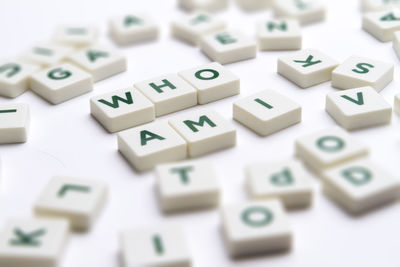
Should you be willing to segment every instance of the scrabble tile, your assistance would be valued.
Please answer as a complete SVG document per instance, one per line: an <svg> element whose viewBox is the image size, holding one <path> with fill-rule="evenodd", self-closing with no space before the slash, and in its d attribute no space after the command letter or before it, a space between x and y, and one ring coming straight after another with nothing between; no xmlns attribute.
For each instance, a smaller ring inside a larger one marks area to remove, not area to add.
<svg viewBox="0 0 400 267"><path fill-rule="evenodd" d="M286 208L289 209L309 207L312 203L313 195L313 185L312 178L309 176L300 162L296 160L288 160L279 162L259 163L250 165L246 169L247 186L249 194L252 199L258 200L276 198L280 199Z"/></svg>
<svg viewBox="0 0 400 267"><path fill-rule="evenodd" d="M109 23L109 27L110 35L114 42L121 46L126 46L136 44L136 43L152 41L157 39L159 35L159 28L153 21L150 17L144 14L129 14L125 15L112 18Z"/></svg>
<svg viewBox="0 0 400 267"><path fill-rule="evenodd" d="M67 240L69 229L67 220L39 219L13 219L6 222L0 236L0 266L9 267L57 267Z"/></svg>
<svg viewBox="0 0 400 267"><path fill-rule="evenodd" d="M184 139L173 129L169 126L167 122L159 121L155 122L123 131L118 134L118 149L122 154L132 165L137 171L144 171L152 169L158 164L171 162L181 160L187 158L187 145Z"/></svg>
<svg viewBox="0 0 400 267"><path fill-rule="evenodd" d="M335 69L332 74L332 86L339 89L347 89L361 87L366 86L370 86L379 92L385 88L393 79L394 68L393 64L371 59L363 57L353 56L349 58Z"/></svg>
<svg viewBox="0 0 400 267"><path fill-rule="evenodd" d="M27 138L29 125L30 121L30 116L29 109L27 104L0 104L0 144L9 143L19 143L26 142Z"/></svg>
<svg viewBox="0 0 400 267"><path fill-rule="evenodd" d="M121 89L97 96L91 98L90 103L91 114L99 122L110 132L116 132L140 125L146 123L153 121L155 118L155 111L154 104L143 95L139 90L129 87L130 88Z"/></svg>
<svg viewBox="0 0 400 267"><path fill-rule="evenodd" d="M188 267L192 266L191 256L183 233L179 226L172 224L168 224L157 227L138 228L133 230L125 231L121 234L120 240L120 244L122 252L122 266L127 267L141 266L144 267Z"/></svg>
<svg viewBox="0 0 400 267"><path fill-rule="evenodd" d="M179 72L178 75L192 85L197 91L197 98L198 104L205 104L219 100L228 97L239 94L240 92L240 81L239 77L234 74L229 70L217 62L213 62L208 64L197 67Z"/></svg>
<svg viewBox="0 0 400 267"><path fill-rule="evenodd" d="M98 30L96 27L88 25L64 25L58 27L55 31L53 36L53 40L58 43L65 45L69 45L78 47L87 46L91 45L97 41L98 37Z"/></svg>
<svg viewBox="0 0 400 267"><path fill-rule="evenodd" d="M72 54L68 58L68 60L79 67L91 74L93 77L94 82L96 82L112 76L122 72L126 71L127 67L126 57L121 55L121 54L113 49L108 48L99 46L94 46L84 49Z"/></svg>
<svg viewBox="0 0 400 267"><path fill-rule="evenodd" d="M212 164L208 161L186 161L184 162L159 165L156 168L156 187L161 207L164 212L173 212L198 209L211 208L215 207L219 204L220 196L220 187Z"/></svg>
<svg viewBox="0 0 400 267"><path fill-rule="evenodd" d="M22 94L29 88L29 84L30 76L34 73L39 70L39 66L25 63L18 60L0 60L0 96L14 98Z"/></svg>
<svg viewBox="0 0 400 267"><path fill-rule="evenodd" d="M400 10L392 10L390 11L381 11L368 13L363 16L362 26L364 30L379 40L383 42L387 42L392 41L394 36L394 32L399 31L400 29Z"/></svg>
<svg viewBox="0 0 400 267"><path fill-rule="evenodd" d="M269 20L263 20L257 23L257 33L259 48L266 51L271 50L297 50L301 49L302 45L302 38L301 29L299 24L297 20L290 19L278 20Z"/></svg>
<svg viewBox="0 0 400 267"><path fill-rule="evenodd" d="M92 179L79 178L63 176L54 176L41 193L34 206L34 212L37 217L46 217L63 218L68 220L72 229L80 231L83 230L88 230L92 225L95 218L102 209L107 195L107 187L103 182Z"/></svg>
<svg viewBox="0 0 400 267"><path fill-rule="evenodd" d="M222 221L222 229L224 238L231 256L235 257L246 256L254 254L267 253L275 252L290 249L293 236L290 224L286 214L280 201L274 199L270 200L227 206L223 208L221 213Z"/></svg>
<svg viewBox="0 0 400 267"><path fill-rule="evenodd" d="M63 64L45 69L32 75L31 84L30 83L31 90L52 104L58 104L91 91L93 90L93 86L92 75L73 65L68 63Z"/></svg>
<svg viewBox="0 0 400 267"><path fill-rule="evenodd" d="M397 94L395 97L394 110L400 117L400 94Z"/></svg>
<svg viewBox="0 0 400 267"><path fill-rule="evenodd" d="M257 51L257 46L255 41L238 31L221 31L219 32L210 34L202 37L200 44L201 51L212 60L218 62L222 64L227 64L249 59L255 58Z"/></svg>
<svg viewBox="0 0 400 267"><path fill-rule="evenodd" d="M352 89L344 91L329 93L326 98L326 110L328 113L339 125L348 130L352 130L391 123L392 109L391 105L386 102L383 97L370 86Z"/></svg>
<svg viewBox="0 0 400 267"><path fill-rule="evenodd" d="M393 40L393 47L396 54L399 59L400 59L400 31L396 31L395 33L394 31Z"/></svg>
<svg viewBox="0 0 400 267"><path fill-rule="evenodd" d="M367 12L372 11L376 11L389 10L395 8L400 8L400 0L361 0L361 7L362 11Z"/></svg>
<svg viewBox="0 0 400 267"><path fill-rule="evenodd" d="M188 155L191 157L195 157L204 155L213 152L235 146L236 144L236 130L231 123L217 113L211 110L201 110L181 115L173 118L169 120L169 124L185 139L188 144Z"/></svg>
<svg viewBox="0 0 400 267"><path fill-rule="evenodd" d="M259 11L268 8L273 7L274 1L275 0L235 0L236 4L241 8L247 11Z"/></svg>
<svg viewBox="0 0 400 267"><path fill-rule="evenodd" d="M262 136L266 136L298 123L301 121L302 110L300 105L287 97L271 90L266 90L236 101L233 105L233 118L258 134Z"/></svg>
<svg viewBox="0 0 400 267"><path fill-rule="evenodd" d="M332 71L337 67L339 63L335 60L324 54L316 50L308 49L286 55L278 58L278 64L277 68L279 74L301 87L306 88L331 80L332 76Z"/></svg>
<svg viewBox="0 0 400 267"><path fill-rule="evenodd" d="M205 12L196 12L188 16L183 19L173 21L171 24L171 29L172 35L176 38L186 42L193 45L198 45L202 36L223 30L227 27L225 22Z"/></svg>
<svg viewBox="0 0 400 267"><path fill-rule="evenodd" d="M40 43L30 48L21 55L20 59L28 63L38 65L42 67L48 67L59 63L65 60L68 55L73 52L73 48L65 46L47 43Z"/></svg>
<svg viewBox="0 0 400 267"><path fill-rule="evenodd" d="M228 7L229 1L227 0L179 0L179 6L185 10L188 11L206 10L207 11L219 11Z"/></svg>
<svg viewBox="0 0 400 267"><path fill-rule="evenodd" d="M195 88L181 78L176 74L169 74L139 82L133 85L144 94L150 101L154 103L155 107L156 116L161 116L197 105L197 93Z"/></svg>
<svg viewBox="0 0 400 267"><path fill-rule="evenodd" d="M369 153L368 147L360 142L355 138L350 135L344 130L339 127L333 127L303 136L297 139L295 145L296 154L310 169L318 174L322 171L345 163L355 159L367 156Z"/></svg>
<svg viewBox="0 0 400 267"><path fill-rule="evenodd" d="M393 201L399 199L400 195L400 181L372 162L368 159L361 159L363 160L354 161L337 167L328 171L323 174L323 184L324 192L331 198L346 210L351 213L360 214Z"/></svg>
<svg viewBox="0 0 400 267"><path fill-rule="evenodd" d="M276 17L280 17L291 18L298 20L302 25L323 21L326 15L326 8L322 1L318 0L279 0L275 1L274 8L274 13Z"/></svg>

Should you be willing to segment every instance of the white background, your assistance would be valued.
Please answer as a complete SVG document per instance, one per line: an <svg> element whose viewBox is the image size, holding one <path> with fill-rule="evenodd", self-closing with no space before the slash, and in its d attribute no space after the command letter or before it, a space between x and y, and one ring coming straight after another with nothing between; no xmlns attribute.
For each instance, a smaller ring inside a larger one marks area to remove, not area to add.
<svg viewBox="0 0 400 267"><path fill-rule="evenodd" d="M128 57L128 71L96 84L93 92L56 106L51 105L29 91L16 99L0 99L0 103L26 102L30 105L32 119L28 142L24 144L0 145L0 151L3 163L0 204L0 227L10 218L29 218L32 214L32 206L42 189L54 174L90 177L106 180L110 188L110 198L90 233L72 234L61 262L61 267L118 267L118 235L121 230L167 222L177 222L183 225L196 267L244 266L248 267L283 266L400 266L400 205L396 203L358 218L351 217L329 200L318 189L314 205L311 209L289 213L294 230L295 239L293 249L290 253L262 256L234 261L229 258L220 234L220 222L217 210L184 213L180 215L164 216L160 211L154 191L154 173L136 174L117 151L116 135L107 133L89 114L89 97L131 85L136 82L166 73L172 73L209 62L199 49L170 38L168 22L184 14L172 0L101 1L3 0L0 10L0 58L16 56L29 46L50 38L53 30L58 24L86 22L101 27L101 43L113 45L107 35L107 21L111 16L132 12L148 12L161 27L161 38L156 42L120 49ZM336 91L327 83L307 89L301 89L276 74L277 57L290 52L259 52L256 59L227 65L229 69L241 77L241 95L192 109L213 109L232 120L232 101L268 88L284 93L303 105L303 123L266 138L259 137L234 121L238 134L238 142L235 148L210 155L206 157L214 162L223 190L222 205L248 200L244 185L244 166L254 162L290 159L294 153L294 141L298 137L336 124L324 110L326 93ZM381 43L362 30L358 0L331 0L328 4L328 16L326 22L304 27L304 48L316 48L341 61L354 54L395 63L395 80L381 94L392 104L394 94L399 92L399 62L390 43ZM391 125L353 132L354 136L371 147L371 157L388 171L399 177L400 141L399 118L395 115ZM245 13L232 5L230 9L219 14L234 29L240 29L251 36L255 35L255 20L273 16L269 11L254 13ZM157 119L162 120L190 111L186 110Z"/></svg>

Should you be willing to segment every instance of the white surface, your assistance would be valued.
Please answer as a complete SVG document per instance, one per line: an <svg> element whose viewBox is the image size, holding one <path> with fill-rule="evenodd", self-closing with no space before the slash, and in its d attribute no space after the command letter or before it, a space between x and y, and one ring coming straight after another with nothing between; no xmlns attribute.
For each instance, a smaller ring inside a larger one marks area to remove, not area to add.
<svg viewBox="0 0 400 267"><path fill-rule="evenodd" d="M121 230L167 222L182 223L194 260L194 267L256 267L277 266L282 267L305 266L309 267L332 266L375 266L398 267L399 236L400 204L394 204L359 218L351 217L318 191L313 208L288 214L295 234L293 250L287 254L269 255L235 261L229 258L221 237L219 213L215 210L163 217L154 193L154 173L136 174L117 151L116 135L107 133L90 115L89 101L90 97L129 86L135 82L204 64L210 62L198 49L169 37L169 22L182 15L172 0L122 1L84 1L72 0L64 2L46 0L30 1L15 0L6 2L0 9L0 22L9 26L0 28L2 38L0 58L15 56L31 45L49 38L57 25L78 22L99 23L102 43L113 45L106 36L107 19L128 11L148 11L163 28L160 41L120 49L128 57L128 71L95 84L94 91L56 106L51 105L29 91L16 99L0 99L1 103L29 102L32 118L29 141L22 145L1 145L0 152L3 162L3 178L0 187L0 228L11 217L29 217L35 200L54 174L103 178L110 186L110 197L101 216L88 234L72 234L60 267L118 267L118 234ZM291 52L262 52L254 59L225 66L241 77L242 91L239 95L156 119L161 120L204 107L214 109L226 118L231 118L234 101L268 88L280 91L303 105L303 122L266 138L259 137L236 122L238 145L234 148L203 157L213 162L223 190L222 204L236 203L248 200L244 185L244 167L252 162L290 159L294 153L294 141L298 137L336 124L324 110L326 93L335 92L329 82L304 90L299 88L276 73L277 57ZM399 62L390 43L381 43L361 29L361 14L357 0L331 0L328 4L327 22L303 27L304 47L318 49L342 62L354 53L395 64L395 80L380 93L389 103L393 103L394 95L399 92L400 82ZM399 178L400 138L399 117L395 115L390 125L353 132L354 137L370 146L372 160ZM255 38L255 21L271 15L270 11L246 14L232 5L228 12L221 13L221 18L227 20L232 28L239 28Z"/></svg>
<svg viewBox="0 0 400 267"><path fill-rule="evenodd" d="M26 142L27 138L28 140L30 121L30 113L28 104L24 103L10 103L6 104L0 104L0 144L21 143Z"/></svg>

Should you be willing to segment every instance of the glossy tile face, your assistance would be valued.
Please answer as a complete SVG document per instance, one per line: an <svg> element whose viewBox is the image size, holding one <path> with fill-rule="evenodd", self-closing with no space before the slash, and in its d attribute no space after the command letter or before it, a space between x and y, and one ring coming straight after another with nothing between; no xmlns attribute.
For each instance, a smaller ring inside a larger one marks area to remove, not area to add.
<svg viewBox="0 0 400 267"><path fill-rule="evenodd" d="M338 92L334 92L327 95L326 102L326 110L330 115L339 125L348 130L352 130L390 123L392 115L392 106L386 102L382 96L371 87L362 87Z"/></svg>
<svg viewBox="0 0 400 267"><path fill-rule="evenodd" d="M394 177L368 159L361 159L339 166L323 173L323 181L325 193L348 211L352 213L361 213L380 206L389 202L399 199L400 195L400 180Z"/></svg>
<svg viewBox="0 0 400 267"><path fill-rule="evenodd" d="M354 159L367 156L369 152L369 148L364 144L363 144L340 127L334 127L323 130L301 137L296 140L296 155L315 171L318 173L328 168L335 167Z"/></svg>
<svg viewBox="0 0 400 267"><path fill-rule="evenodd" d="M178 75L193 86L197 91L198 104L205 104L219 100L228 97L239 94L240 92L240 80L238 76L233 73L227 68L216 62L211 63L197 67L179 72Z"/></svg>
<svg viewBox="0 0 400 267"><path fill-rule="evenodd" d="M52 104L59 104L76 97L89 92L93 90L93 80L90 74L72 64L66 63L48 68L38 72L32 75L31 86L31 90Z"/></svg>
<svg viewBox="0 0 400 267"><path fill-rule="evenodd" d="M224 206L221 211L221 215L223 234L229 252L232 257L236 257L243 256L287 250L291 247L292 239L292 232L289 221L280 201L275 200L258 201L235 205Z"/></svg>
<svg viewBox="0 0 400 267"><path fill-rule="evenodd" d="M202 52L212 60L220 63L221 64L227 64L244 60L251 59L256 57L257 49L256 41L238 31L231 31L222 31L203 36L201 40L200 47Z"/></svg>
<svg viewBox="0 0 400 267"><path fill-rule="evenodd" d="M185 159L187 156L187 143L167 122L161 121L154 122L123 131L118 134L118 148L121 153L136 170L141 171L146 171L154 168L158 164L170 162Z"/></svg>
<svg viewBox="0 0 400 267"><path fill-rule="evenodd" d="M298 20L289 19L275 20L268 19L257 22L257 34L259 49L264 51L275 50L275 51L282 50L297 50L301 49L302 45L302 38L301 29Z"/></svg>
<svg viewBox="0 0 400 267"><path fill-rule="evenodd" d="M282 56L278 58L278 73L284 77L297 85L302 88L306 88L328 81L332 79L332 71L337 67L339 63L335 60L324 54L316 50L308 49L297 52L291 53L288 55Z"/></svg>
<svg viewBox="0 0 400 267"><path fill-rule="evenodd" d="M187 161L176 163L158 165L155 170L156 176L156 186L161 207L164 212L174 212L201 209L216 207L219 203L220 191L220 187L213 166L210 161L202 160L198 160L194 161Z"/></svg>
<svg viewBox="0 0 400 267"><path fill-rule="evenodd" d="M115 17L110 20L109 25L110 36L117 45L122 46L127 46L137 44L137 43L153 41L157 39L159 34L159 28L147 14L126 14L126 15Z"/></svg>
<svg viewBox="0 0 400 267"><path fill-rule="evenodd" d="M378 92L384 89L393 79L394 72L394 68L393 64L380 61L368 58L356 56L353 56L349 58L335 69L332 74L332 86L339 89L348 89L366 86L371 86Z"/></svg>
<svg viewBox="0 0 400 267"><path fill-rule="evenodd" d="M8 220L4 226L0 240L0 266L9 266L22 267L26 266L39 267L56 267L60 258L68 237L69 231L69 226L67 220L51 219L16 219L12 220Z"/></svg>
<svg viewBox="0 0 400 267"><path fill-rule="evenodd" d="M197 105L197 93L196 89L176 74L168 74L133 84L135 85L133 86L143 93L155 106L156 116L161 116Z"/></svg>
<svg viewBox="0 0 400 267"><path fill-rule="evenodd" d="M198 45L202 36L223 30L226 26L225 22L206 12L199 11L178 20L174 20L171 25L172 35L176 38L192 45Z"/></svg>
<svg viewBox="0 0 400 267"><path fill-rule="evenodd" d="M133 266L154 267L168 267L172 266L181 267L191 267L191 257L182 231L178 225L168 224L157 227L136 228L138 229L125 231L121 234L120 243L122 254L122 266L129 267Z"/></svg>
<svg viewBox="0 0 400 267"><path fill-rule="evenodd" d="M67 219L70 223L72 229L77 230L88 230L91 226L95 218L102 209L106 199L107 193L107 188L105 184L94 179L90 179L61 176L56 176L51 180L41 193L34 206L35 215L39 217L51 217Z"/></svg>
<svg viewBox="0 0 400 267"><path fill-rule="evenodd" d="M132 87L118 90L98 96L92 97L90 101L91 113L96 119L99 122L110 132L116 132L140 125L146 123L153 121L155 118L155 111L154 104L149 100L138 90Z"/></svg>
<svg viewBox="0 0 400 267"><path fill-rule="evenodd" d="M126 58L117 51L113 49L106 47L96 45L81 50L68 56L67 60L78 66L89 73L93 76L93 81L96 82L120 73L126 71L127 65Z"/></svg>
<svg viewBox="0 0 400 267"><path fill-rule="evenodd" d="M287 161L256 163L250 165L246 167L247 186L250 197L257 200L277 198L281 200L284 206L289 209L309 207L311 205L313 197L313 183L312 178L305 170L300 161L294 160L287 160Z"/></svg>
<svg viewBox="0 0 400 267"><path fill-rule="evenodd" d="M213 152L232 147L236 145L236 130L231 123L214 111L210 110L205 110L199 111L192 112L175 117L169 120L169 124L185 139L188 144L188 153L189 157L198 157Z"/></svg>
<svg viewBox="0 0 400 267"><path fill-rule="evenodd" d="M301 107L299 104L285 96L278 93L272 90L266 90L237 101L233 105L233 118L258 134L262 136L266 136L298 123L301 121Z"/></svg>

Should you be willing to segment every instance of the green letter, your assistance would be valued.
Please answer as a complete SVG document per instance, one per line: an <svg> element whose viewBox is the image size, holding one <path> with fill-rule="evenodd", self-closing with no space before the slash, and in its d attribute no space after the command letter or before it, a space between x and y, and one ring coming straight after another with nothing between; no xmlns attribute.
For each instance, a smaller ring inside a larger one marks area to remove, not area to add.
<svg viewBox="0 0 400 267"><path fill-rule="evenodd" d="M10 109L6 110L0 110L0 113L16 113L17 111L17 109Z"/></svg>
<svg viewBox="0 0 400 267"><path fill-rule="evenodd" d="M210 18L210 17L204 14L200 14L195 17L196 18L191 19L189 23L193 25L197 25L198 23L205 22L209 22Z"/></svg>
<svg viewBox="0 0 400 267"><path fill-rule="evenodd" d="M274 107L270 105L262 100L258 98L257 98L255 99L254 100L254 101L260 104L269 109L271 109Z"/></svg>
<svg viewBox="0 0 400 267"><path fill-rule="evenodd" d="M36 239L41 236L42 236L46 233L45 229L41 229L28 233L23 232L21 229L15 227L14 232L16 239L9 240L10 245L17 246L40 246L40 242Z"/></svg>
<svg viewBox="0 0 400 267"><path fill-rule="evenodd" d="M155 250L158 255L160 255L164 254L164 249L161 237L158 235L154 235L152 239L153 239L153 242Z"/></svg>
<svg viewBox="0 0 400 267"><path fill-rule="evenodd" d="M142 24L143 23L142 19L139 18L134 16L127 16L124 18L124 22L123 22L125 27L128 27L132 25Z"/></svg>
<svg viewBox="0 0 400 267"><path fill-rule="evenodd" d="M334 136L324 136L326 137L321 137L321 138L317 140L317 146L322 150L326 152L336 152L341 150L345 147L345 143L341 138Z"/></svg>
<svg viewBox="0 0 400 267"><path fill-rule="evenodd" d="M188 184L189 182L189 178L188 173L189 171L193 171L195 169L191 166L187 166L189 167L184 167L174 168L169 171L172 173L178 173L180 177L183 184Z"/></svg>
<svg viewBox="0 0 400 267"><path fill-rule="evenodd" d="M127 92L125 93L126 99L123 98L116 95L113 95L112 98L112 103L109 102L103 99L97 101L103 104L107 105L115 109L115 108L119 108L119 101L123 102L127 104L133 104L133 100L131 94L131 92Z"/></svg>
<svg viewBox="0 0 400 267"><path fill-rule="evenodd" d="M271 183L277 186L286 186L294 183L294 180L291 172L290 169L286 168L281 172L273 175L270 178Z"/></svg>
<svg viewBox="0 0 400 267"><path fill-rule="evenodd" d="M237 40L230 36L229 33L221 33L216 35L216 39L222 44L229 44L237 42Z"/></svg>
<svg viewBox="0 0 400 267"><path fill-rule="evenodd" d="M199 130L193 125L196 125L202 127L204 126L205 122L210 126L213 128L214 127L216 127L216 124L209 119L206 115L201 115L199 119L199 122L195 122L190 120L187 120L183 121L184 124L190 128L193 132L198 132Z"/></svg>
<svg viewBox="0 0 400 267"><path fill-rule="evenodd" d="M369 69L365 68L367 67L374 68L374 66L368 63L359 63L355 66L357 66L357 68L361 69L361 71L356 69L352 69L352 71L360 74L364 74L369 72Z"/></svg>
<svg viewBox="0 0 400 267"><path fill-rule="evenodd" d="M6 73L6 77L9 78L13 76L19 72L20 72L21 68L20 65L12 63L10 63L0 66L0 73L4 72L8 70L10 70L10 73L9 71L7 75Z"/></svg>
<svg viewBox="0 0 400 267"><path fill-rule="evenodd" d="M72 73L68 71L64 71L60 68L58 68L53 70L48 73L48 76L50 79L59 80L65 79L71 76L72 74Z"/></svg>
<svg viewBox="0 0 400 267"><path fill-rule="evenodd" d="M141 144L142 146L147 145L147 142L154 139L163 140L165 140L165 138L151 132L146 130L144 130L140 132L141 142Z"/></svg>
<svg viewBox="0 0 400 267"><path fill-rule="evenodd" d="M396 21L400 20L400 18L395 17L394 13L392 12L389 13L379 19L382 21Z"/></svg>
<svg viewBox="0 0 400 267"><path fill-rule="evenodd" d="M67 30L67 34L74 35L82 35L87 34L87 30L84 28L68 28Z"/></svg>
<svg viewBox="0 0 400 267"><path fill-rule="evenodd" d="M347 180L351 183L356 186L360 186L365 184L371 181L372 177L372 173L370 171L363 167L352 167L342 171L342 174L346 180Z"/></svg>
<svg viewBox="0 0 400 267"><path fill-rule="evenodd" d="M160 89L164 87L169 87L171 89L176 89L176 87L170 82L166 79L164 79L162 80L163 84L158 86L154 83L150 83L149 85L155 90L159 93L163 93L164 92Z"/></svg>
<svg viewBox="0 0 400 267"><path fill-rule="evenodd" d="M314 62L312 61L313 57L312 55L309 55L307 59L305 60L294 60L294 62L299 63L303 63L305 64L301 66L304 67L308 67L313 65L318 64L322 62L321 60L314 61Z"/></svg>
<svg viewBox="0 0 400 267"><path fill-rule="evenodd" d="M33 53L34 53L45 56L52 56L54 52L53 51L53 50L46 48L39 47L35 47L34 49L33 47Z"/></svg>
<svg viewBox="0 0 400 267"><path fill-rule="evenodd" d="M273 215L271 211L265 207L250 207L246 209L246 210L242 212L241 217L242 221L247 225L251 226L252 227L260 227L268 225L273 219ZM253 217L251 216L255 214L262 215L262 218L258 218L255 216Z"/></svg>
<svg viewBox="0 0 400 267"><path fill-rule="evenodd" d="M88 50L87 53L87 57L89 58L90 62L94 62L98 59L96 58L103 57L107 57L110 55L106 52L100 51Z"/></svg>
<svg viewBox="0 0 400 267"><path fill-rule="evenodd" d="M66 184L62 186L58 193L58 197L64 197L67 191L78 191L82 193L85 193L90 192L90 188L87 186L76 185L70 184Z"/></svg>
<svg viewBox="0 0 400 267"><path fill-rule="evenodd" d="M275 22L268 22L267 25L267 29L271 32L275 29L277 29L281 31L287 31L287 23L285 22L280 23L282 24L273 23Z"/></svg>
<svg viewBox="0 0 400 267"><path fill-rule="evenodd" d="M364 103L363 96L362 92L358 92L357 95L357 100L354 99L346 95L342 95L341 97L354 103L358 105L363 105Z"/></svg>
<svg viewBox="0 0 400 267"><path fill-rule="evenodd" d="M211 69L203 69L201 70L200 70L195 73L195 77L201 80L211 80L215 79L219 77L219 72L215 70ZM205 72L208 72L212 74L212 76L207 76L205 77L201 75Z"/></svg>
<svg viewBox="0 0 400 267"><path fill-rule="evenodd" d="M294 0L295 2L296 7L300 10L303 10L308 8L308 4L307 4L300 0Z"/></svg>

